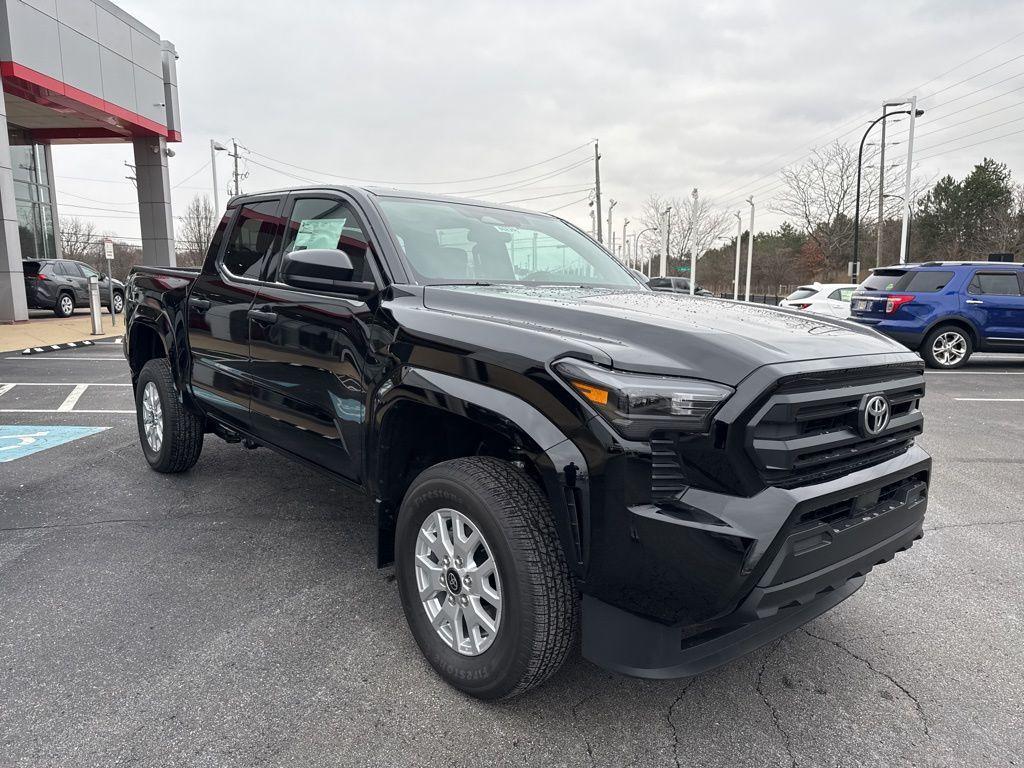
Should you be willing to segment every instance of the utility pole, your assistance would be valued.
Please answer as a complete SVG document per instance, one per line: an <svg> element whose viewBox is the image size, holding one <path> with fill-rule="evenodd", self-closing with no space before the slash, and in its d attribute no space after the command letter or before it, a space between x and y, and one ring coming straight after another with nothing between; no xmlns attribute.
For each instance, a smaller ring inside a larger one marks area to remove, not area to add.
<svg viewBox="0 0 1024 768"><path fill-rule="evenodd" d="M911 203L912 167L915 125L917 113L917 95L910 98L910 118L908 140L908 146L905 175L906 179L901 236L900 263L904 265L907 261L909 246L909 223L911 212Z"/></svg>
<svg viewBox="0 0 1024 768"><path fill-rule="evenodd" d="M609 198L608 207L607 232L612 244L612 250L614 253L614 233L612 225L613 217L613 209L618 204L616 200Z"/></svg>
<svg viewBox="0 0 1024 768"><path fill-rule="evenodd" d="M594 144L595 180L596 225L597 237L598 242L603 244L602 223L601 200L600 171L600 163L599 142L595 138Z"/></svg>
<svg viewBox="0 0 1024 768"><path fill-rule="evenodd" d="M690 258L691 266L689 283L690 287L689 293L692 297L695 292L697 266L695 224L697 219L698 199L698 188L693 188L692 193L693 205L690 218Z"/></svg>
<svg viewBox="0 0 1024 768"><path fill-rule="evenodd" d="M234 195L236 196L240 194L240 181L241 175L239 171L239 157L237 140L233 138L232 141L233 152L231 155L233 158L233 177Z"/></svg>
<svg viewBox="0 0 1024 768"><path fill-rule="evenodd" d="M750 206L750 220L746 273L745 298L746 303L750 301L750 295L754 233L754 229L755 207L753 194L746 200Z"/></svg>
<svg viewBox="0 0 1024 768"><path fill-rule="evenodd" d="M740 263L741 259L742 223L741 213L737 210L735 214L737 221L737 227L736 246L734 272L734 291L733 299L738 301L739 291Z"/></svg>
<svg viewBox="0 0 1024 768"><path fill-rule="evenodd" d="M131 171L131 175L127 175L125 178L132 182L134 186L138 187L137 181L137 177L136 166L126 161L125 160L124 165Z"/></svg>
<svg viewBox="0 0 1024 768"><path fill-rule="evenodd" d="M670 245L670 238L671 206L668 206L664 212L666 219L665 242L665 247L661 257L660 270L660 276L665 277L667 273L668 256Z"/></svg>
<svg viewBox="0 0 1024 768"><path fill-rule="evenodd" d="M886 122L885 117L888 104L883 103L882 112L883 117L881 125L880 156L879 194L878 201L878 214L876 230L876 268L881 266L882 248L884 225L884 184L885 162L886 138Z"/></svg>

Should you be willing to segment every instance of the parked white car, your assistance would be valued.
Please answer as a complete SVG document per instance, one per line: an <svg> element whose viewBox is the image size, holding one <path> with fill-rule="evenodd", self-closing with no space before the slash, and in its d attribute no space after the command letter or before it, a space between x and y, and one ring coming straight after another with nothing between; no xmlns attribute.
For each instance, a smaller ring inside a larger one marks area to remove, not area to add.
<svg viewBox="0 0 1024 768"><path fill-rule="evenodd" d="M851 309L851 298L854 291L858 286L854 284L825 284L815 283L811 285L800 286L784 300L780 302L779 306L803 310L807 312L842 318L849 317Z"/></svg>

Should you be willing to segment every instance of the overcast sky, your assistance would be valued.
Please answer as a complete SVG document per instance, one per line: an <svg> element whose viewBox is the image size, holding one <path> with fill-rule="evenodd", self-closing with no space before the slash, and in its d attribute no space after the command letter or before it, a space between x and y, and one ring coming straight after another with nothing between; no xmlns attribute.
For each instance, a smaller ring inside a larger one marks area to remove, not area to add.
<svg viewBox="0 0 1024 768"><path fill-rule="evenodd" d="M589 147L569 152L595 137L601 139L603 193L620 201L615 217L636 215L647 193L685 196L693 187L734 211L751 192L767 209L777 168L815 146L865 123L883 100L919 88L927 114L918 124L922 174L963 174L986 153L1008 163L1024 182L1024 133L997 138L1024 129L1024 2L1017 0L910 2L739 1L735 2L461 2L248 1L241 3L119 0L119 5L176 45L184 139L170 163L176 210L180 212L194 194L212 194L208 139L235 139L253 151L242 188L249 191L304 183L258 163L309 179L336 181L343 177L400 183L444 181L425 188L505 201L565 193L516 204L561 214L587 228L591 226L585 196L594 179L592 163L555 173L588 157ZM56 147L54 154L61 214L95 215L99 229L137 237L134 189L124 178L131 145ZM567 152L560 158L515 174L480 181L464 181L520 168ZM221 154L218 161L223 205L230 160ZM1005 44L938 79L944 72L1000 43ZM758 228L776 225L779 217L766 212ZM960 151L947 151L979 140L986 143ZM113 211L74 209L72 203ZM994 100L952 115L988 97Z"/></svg>

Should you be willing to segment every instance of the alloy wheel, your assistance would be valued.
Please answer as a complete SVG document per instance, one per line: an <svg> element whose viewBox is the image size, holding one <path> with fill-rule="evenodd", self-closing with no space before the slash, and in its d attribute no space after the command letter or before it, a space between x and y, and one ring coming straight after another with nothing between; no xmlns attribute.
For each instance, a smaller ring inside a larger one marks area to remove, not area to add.
<svg viewBox="0 0 1024 768"><path fill-rule="evenodd" d="M113 298L113 304L114 312L118 314L122 313L123 309L123 297L119 294L115 294Z"/></svg>
<svg viewBox="0 0 1024 768"><path fill-rule="evenodd" d="M502 614L502 589L492 549L475 523L465 514L449 508L433 511L422 523L417 536L415 556L416 581L420 599L431 625L445 644L462 655L475 656L484 652L492 645L500 629Z"/></svg>
<svg viewBox="0 0 1024 768"><path fill-rule="evenodd" d="M163 424L162 405L159 393L154 382L150 381L144 387L142 402L142 414L145 437L150 449L155 453L159 452L162 445L163 431Z"/></svg>
<svg viewBox="0 0 1024 768"><path fill-rule="evenodd" d="M954 331L947 331L936 337L932 346L932 353L936 361L945 366L952 366L962 361L967 353L967 342L963 335Z"/></svg>
<svg viewBox="0 0 1024 768"><path fill-rule="evenodd" d="M62 313L66 315L71 315L74 310L74 303L72 298L66 294L63 294L60 299L60 305Z"/></svg>

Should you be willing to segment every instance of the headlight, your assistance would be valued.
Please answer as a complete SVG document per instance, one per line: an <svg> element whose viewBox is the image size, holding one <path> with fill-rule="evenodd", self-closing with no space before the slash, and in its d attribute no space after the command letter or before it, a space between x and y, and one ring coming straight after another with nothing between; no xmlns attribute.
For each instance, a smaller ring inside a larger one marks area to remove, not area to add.
<svg viewBox="0 0 1024 768"><path fill-rule="evenodd" d="M708 431L713 413L733 392L732 388L719 384L701 380L620 372L576 360L562 360L554 363L554 368L570 387L589 402L624 437L631 439L647 439L654 430L663 429L699 433Z"/></svg>

